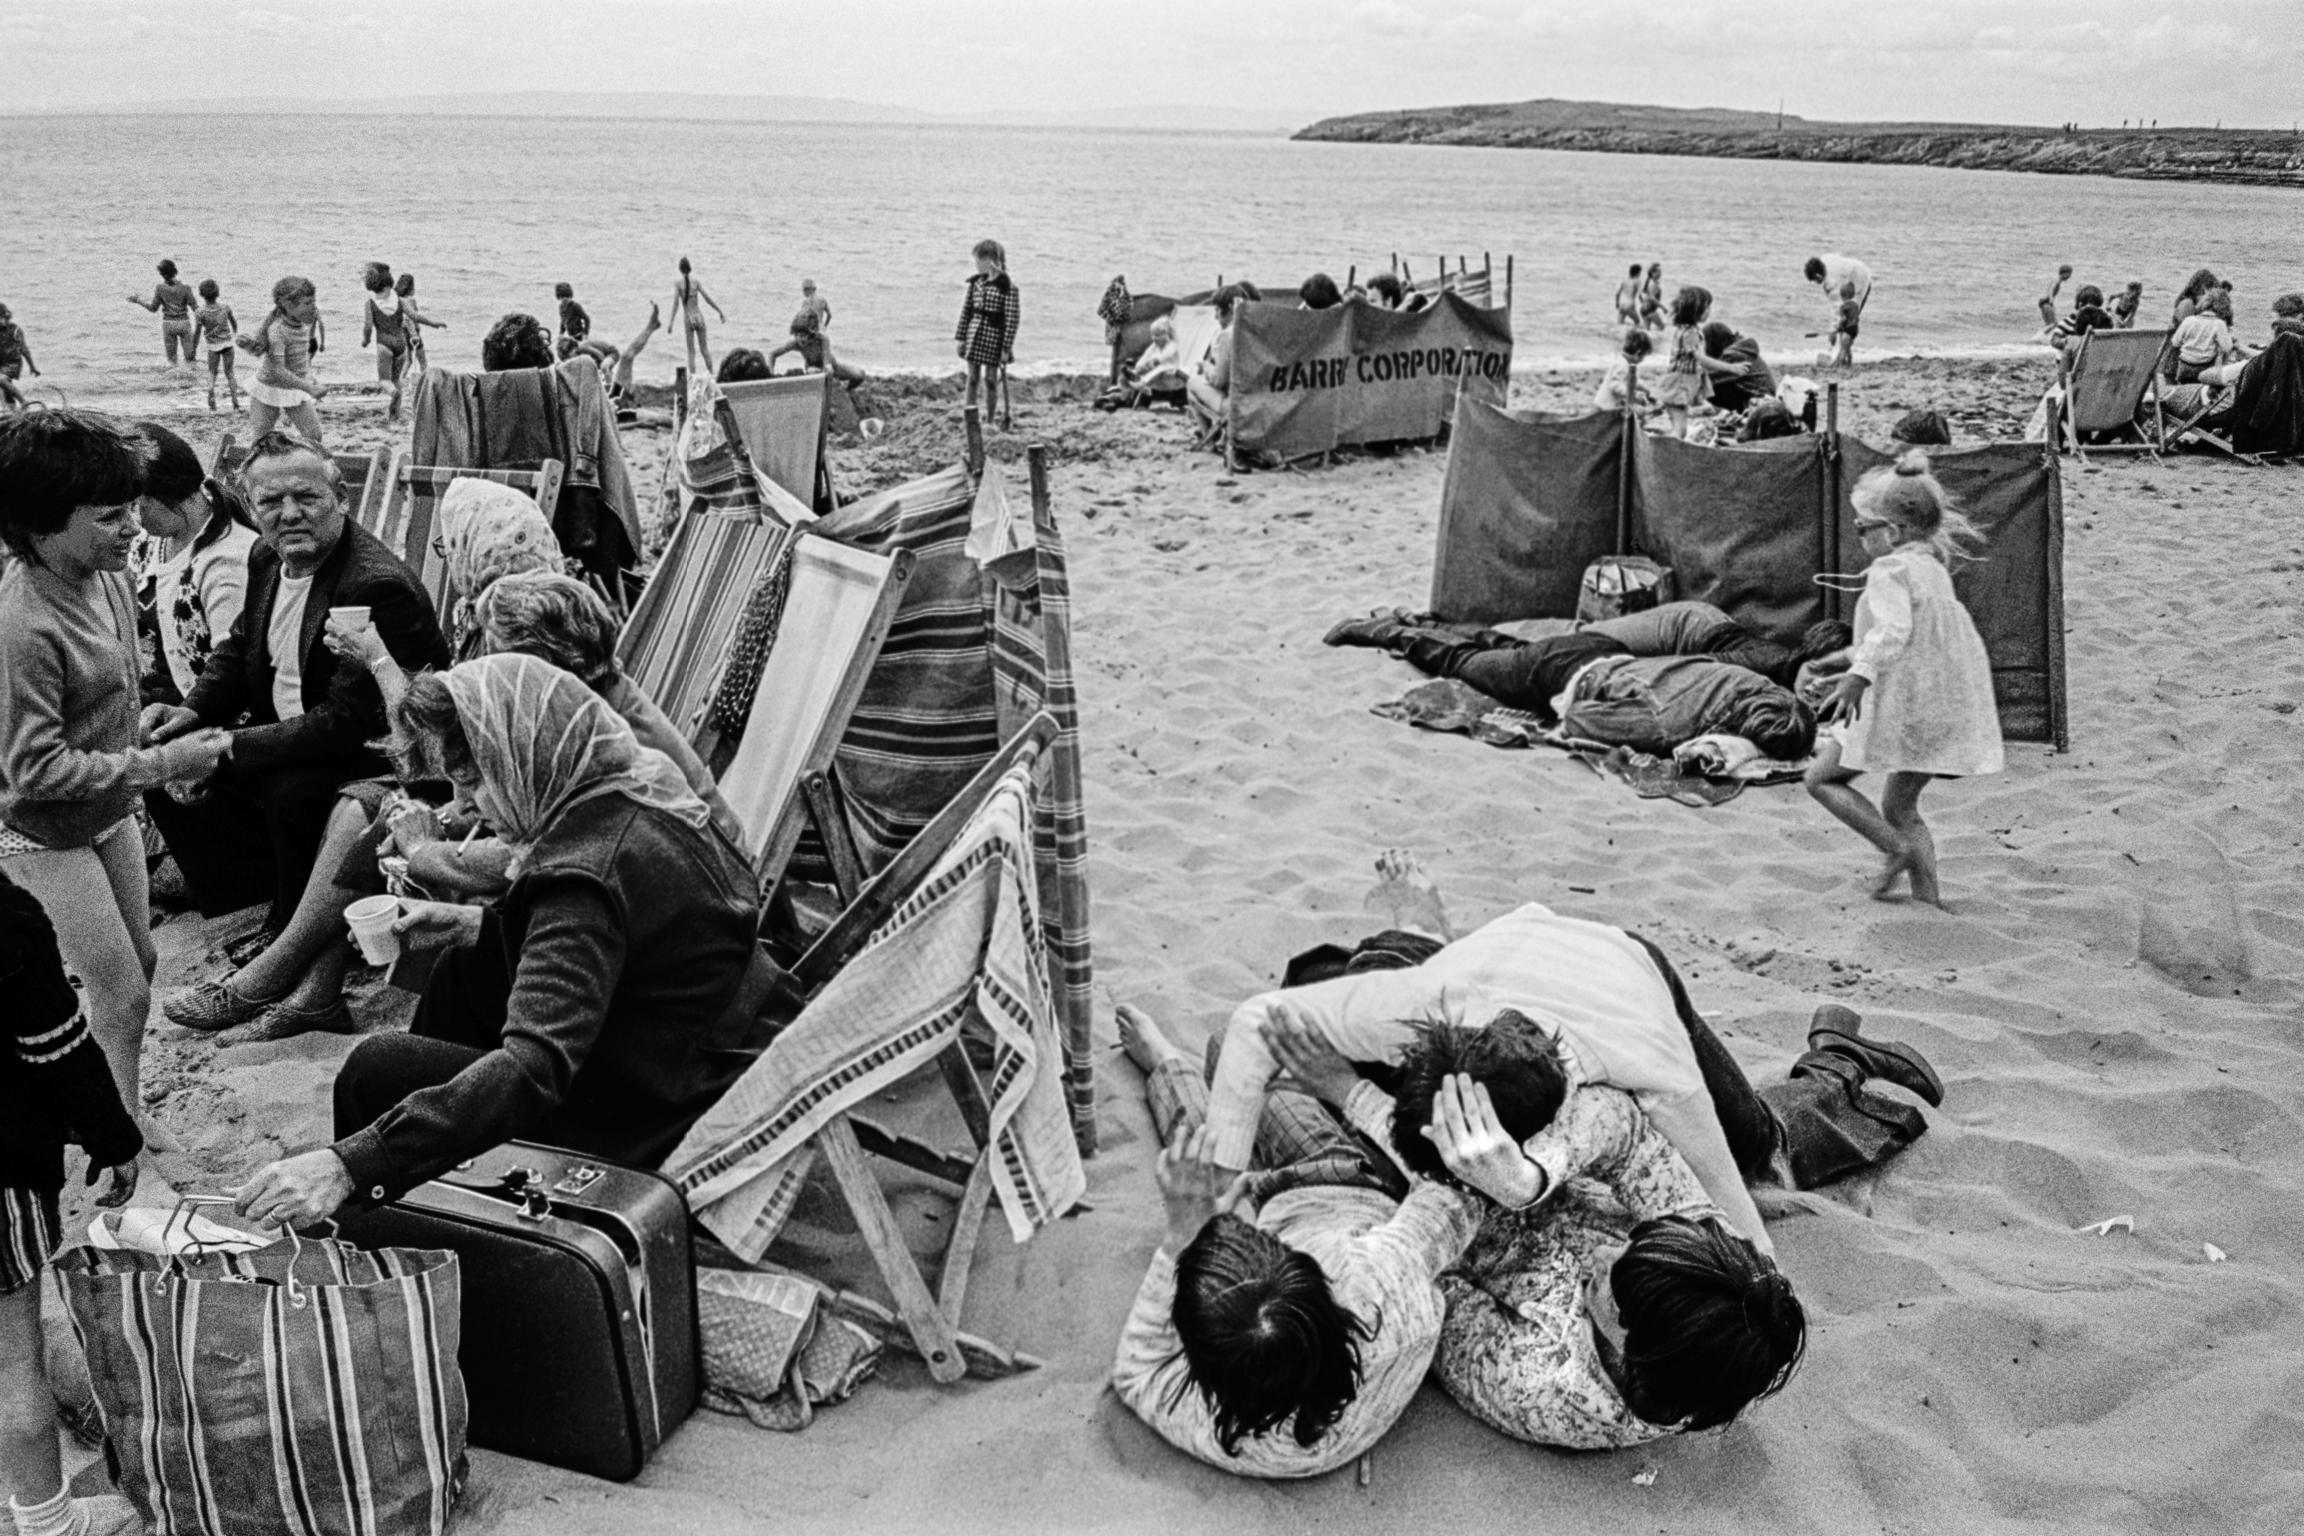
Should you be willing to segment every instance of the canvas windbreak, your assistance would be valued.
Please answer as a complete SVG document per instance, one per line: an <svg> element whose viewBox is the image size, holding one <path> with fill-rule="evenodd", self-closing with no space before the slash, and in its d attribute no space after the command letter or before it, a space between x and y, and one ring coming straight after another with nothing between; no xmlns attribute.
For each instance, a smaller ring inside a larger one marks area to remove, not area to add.
<svg viewBox="0 0 2304 1536"><path fill-rule="evenodd" d="M1234 318L1230 423L1235 448L1295 459L1350 445L1433 439L1448 427L1459 395L1500 406L1505 398L1512 350L1509 312L1479 307L1451 292L1413 315L1356 303L1310 312L1275 303L1243 304Z"/></svg>
<svg viewBox="0 0 2304 1536"><path fill-rule="evenodd" d="M1557 419L1508 412L1467 398L1457 416L1443 494L1430 608L1446 621L1489 623L1574 616L1582 570L1604 554L1641 553L1674 570L1677 597L1711 602L1757 632L1791 644L1818 618L1851 616L1855 598L1817 584L1818 575L1839 572L1853 588L1867 563L1854 529L1850 493L1863 472L1891 460L1852 438L1812 434L1734 448L1706 447L1629 432L1619 414ZM1954 586L1986 645L2006 739L2065 744L2061 504L2052 450L2030 443L1936 450L1933 469L1986 537L1980 557L1955 569Z"/></svg>

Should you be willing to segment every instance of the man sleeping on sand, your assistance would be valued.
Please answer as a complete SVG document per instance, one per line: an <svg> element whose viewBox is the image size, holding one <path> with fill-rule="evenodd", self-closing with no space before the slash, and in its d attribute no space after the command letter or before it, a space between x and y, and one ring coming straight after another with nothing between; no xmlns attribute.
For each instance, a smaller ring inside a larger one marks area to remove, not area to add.
<svg viewBox="0 0 2304 1536"><path fill-rule="evenodd" d="M1191 1061L1140 1010L1120 1009L1122 1043L1149 1075L1170 1227L1124 1331L1113 1380L1122 1399L1173 1445L1226 1470L1266 1477L1310 1476L1345 1464L1373 1444L1405 1408L1429 1362L1466 1409L1503 1432L1540 1443L1599 1449L1720 1425L1785 1384L1805 1347L1805 1322L1744 1183L1750 1177L1809 1188L1886 1159L1926 1129L1917 1111L1865 1089L1875 1075L1938 1104L1942 1085L1914 1050L1863 1038L1848 1009L1821 1008L1790 1080L1757 1092L1692 1007L1666 959L1643 939L1530 904L1411 965L1363 972L1250 999L1218 1038L1208 1089ZM1436 894L1409 861L1387 856L1387 885L1443 924ZM1363 955L1398 966L1401 934ZM1340 1125L1305 1094L1343 1112Z"/></svg>
<svg viewBox="0 0 2304 1536"><path fill-rule="evenodd" d="M1813 748L1816 718L1792 689L1802 664L1847 645L1847 626L1828 620L1811 626L1796 649L1755 635L1719 608L1700 602L1677 602L1529 642L1479 626L1449 624L1395 609L1337 625L1324 636L1326 645L1379 647L1436 676L1457 678L1504 704L1558 724L1571 736L1666 756L1686 742L1717 734L1744 738L1770 759L1801 762Z"/></svg>

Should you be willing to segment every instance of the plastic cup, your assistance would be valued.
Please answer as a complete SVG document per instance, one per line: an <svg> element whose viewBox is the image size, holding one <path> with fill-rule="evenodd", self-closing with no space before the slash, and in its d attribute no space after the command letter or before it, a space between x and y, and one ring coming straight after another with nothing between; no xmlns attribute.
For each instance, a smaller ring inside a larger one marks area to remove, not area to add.
<svg viewBox="0 0 2304 1536"><path fill-rule="evenodd" d="M332 606L328 611L330 617L346 630L357 632L368 630L371 622L371 607L367 605Z"/></svg>
<svg viewBox="0 0 2304 1536"><path fill-rule="evenodd" d="M401 913L399 899L389 895L375 895L355 901L346 910L345 917L353 937L365 961L371 965L386 965L397 959L402 951L401 939L392 926Z"/></svg>

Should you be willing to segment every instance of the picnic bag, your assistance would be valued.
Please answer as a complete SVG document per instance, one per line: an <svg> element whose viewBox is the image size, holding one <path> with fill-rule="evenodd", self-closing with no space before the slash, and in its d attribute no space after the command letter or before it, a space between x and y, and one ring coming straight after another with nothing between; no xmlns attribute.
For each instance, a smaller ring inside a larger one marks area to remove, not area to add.
<svg viewBox="0 0 2304 1536"><path fill-rule="evenodd" d="M1672 571L1645 557L1612 555L1593 560L1582 577L1576 616L1579 622L1593 622L1648 611L1673 598L1675 585Z"/></svg>
<svg viewBox="0 0 2304 1536"><path fill-rule="evenodd" d="M130 1250L75 1246L56 1261L118 1484L151 1531L166 1536L445 1536L465 1475L466 1401L459 1369L460 1271L453 1253L404 1249L362 1250L338 1239L301 1239L289 1238L253 1251L156 1256Z"/></svg>

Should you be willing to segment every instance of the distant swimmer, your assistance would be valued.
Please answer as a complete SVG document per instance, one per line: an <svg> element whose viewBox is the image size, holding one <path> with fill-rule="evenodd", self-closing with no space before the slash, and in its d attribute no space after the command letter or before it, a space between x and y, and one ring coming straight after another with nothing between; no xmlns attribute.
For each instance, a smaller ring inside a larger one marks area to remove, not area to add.
<svg viewBox="0 0 2304 1536"><path fill-rule="evenodd" d="M0 403L5 403L9 409L22 409L27 401L16 385L25 369L37 378L41 372L34 361L21 325L15 322L8 306L0 303Z"/></svg>
<svg viewBox="0 0 2304 1536"><path fill-rule="evenodd" d="M196 295L190 286L179 281L177 264L164 258L156 268L161 279L148 300L131 293L126 301L162 316L162 340L167 359L171 366L177 365L181 348L183 366L192 366L196 360L196 343L192 317Z"/></svg>
<svg viewBox="0 0 2304 1536"><path fill-rule="evenodd" d="M363 311L362 345L374 344L377 378L389 388L387 421L399 420L404 378L414 355L411 339L414 327L407 318L405 304L395 287L394 275L386 263L371 261L364 267L363 284L368 296Z"/></svg>
<svg viewBox="0 0 2304 1536"><path fill-rule="evenodd" d="M706 326L699 306L708 305L723 324L727 319L726 314L695 277L689 259L683 255L678 262L678 277L670 302L675 322L682 328L692 370L698 357L707 371L713 368Z"/></svg>
<svg viewBox="0 0 2304 1536"><path fill-rule="evenodd" d="M1641 263L1632 263L1628 275L1617 287L1614 301L1617 322L1626 325L1640 325L1640 298L1644 268Z"/></svg>

